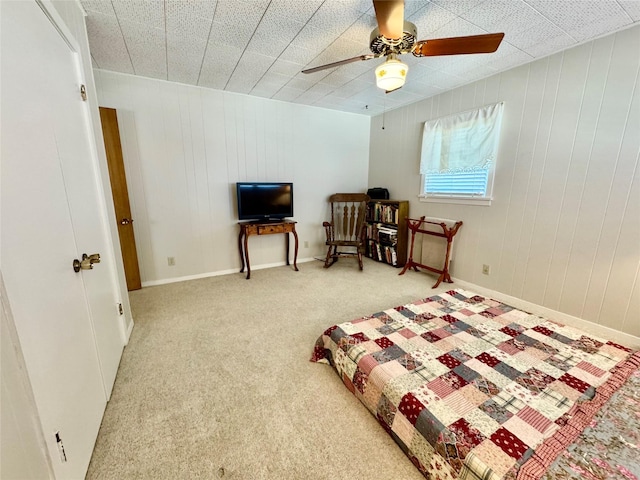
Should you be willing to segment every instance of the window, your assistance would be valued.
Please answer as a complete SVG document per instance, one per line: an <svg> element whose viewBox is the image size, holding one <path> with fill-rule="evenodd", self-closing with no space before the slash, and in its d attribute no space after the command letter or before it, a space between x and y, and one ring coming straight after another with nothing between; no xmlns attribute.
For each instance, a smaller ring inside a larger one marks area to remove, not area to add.
<svg viewBox="0 0 640 480"><path fill-rule="evenodd" d="M425 122L423 136L420 170L423 179L420 197L426 201L435 201L451 203L465 203L490 205L493 175L497 154L504 102L489 106Z"/></svg>

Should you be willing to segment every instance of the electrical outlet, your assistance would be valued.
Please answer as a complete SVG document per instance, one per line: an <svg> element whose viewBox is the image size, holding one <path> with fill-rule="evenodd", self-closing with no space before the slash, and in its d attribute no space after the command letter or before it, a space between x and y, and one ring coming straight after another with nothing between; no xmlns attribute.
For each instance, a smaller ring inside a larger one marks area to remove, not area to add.
<svg viewBox="0 0 640 480"><path fill-rule="evenodd" d="M175 266L175 257L167 257L168 266Z"/></svg>
<svg viewBox="0 0 640 480"><path fill-rule="evenodd" d="M309 243L308 241L304 241L304 248L309 248Z"/></svg>
<svg viewBox="0 0 640 480"><path fill-rule="evenodd" d="M489 275L490 273L490 266L486 264L483 264L482 269L482 273L485 275Z"/></svg>

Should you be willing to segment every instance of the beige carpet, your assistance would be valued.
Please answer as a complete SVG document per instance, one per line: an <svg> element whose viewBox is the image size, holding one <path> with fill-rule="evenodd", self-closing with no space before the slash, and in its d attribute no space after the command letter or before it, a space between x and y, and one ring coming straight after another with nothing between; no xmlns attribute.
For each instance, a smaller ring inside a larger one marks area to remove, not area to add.
<svg viewBox="0 0 640 480"><path fill-rule="evenodd" d="M87 479L335 479L424 479L368 411L349 393L330 366L309 362L315 340L327 327L454 288L450 283L432 291L434 276L410 271L398 277L399 270L366 259L363 273L358 270L356 260L342 259L327 271L316 261L299 265L300 272L284 267L252 271L251 281L237 274L147 288L130 294L136 327L125 350L89 468Z"/></svg>

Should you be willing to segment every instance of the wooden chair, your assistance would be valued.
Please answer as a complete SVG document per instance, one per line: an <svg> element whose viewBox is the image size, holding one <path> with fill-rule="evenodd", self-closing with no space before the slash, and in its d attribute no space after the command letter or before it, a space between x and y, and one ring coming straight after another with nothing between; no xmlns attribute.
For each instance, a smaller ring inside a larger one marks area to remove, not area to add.
<svg viewBox="0 0 640 480"><path fill-rule="evenodd" d="M331 205L331 221L323 223L326 234L326 243L328 250L325 261L324 268L328 268L341 257L353 257L357 256L360 270L363 270L363 257L366 246L366 225L365 221L367 204L370 200L369 195L357 193L337 193L328 198ZM351 251L338 250L350 247Z"/></svg>

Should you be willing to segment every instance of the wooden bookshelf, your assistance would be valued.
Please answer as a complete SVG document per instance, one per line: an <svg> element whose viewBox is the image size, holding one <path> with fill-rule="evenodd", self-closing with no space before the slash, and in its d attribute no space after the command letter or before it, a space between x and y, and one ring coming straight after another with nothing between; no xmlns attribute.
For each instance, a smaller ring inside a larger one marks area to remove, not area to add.
<svg viewBox="0 0 640 480"><path fill-rule="evenodd" d="M366 220L367 246L366 253L369 258L397 267L403 267L407 260L407 249L408 241L406 220L408 216L409 201L385 200L373 200L368 203Z"/></svg>

